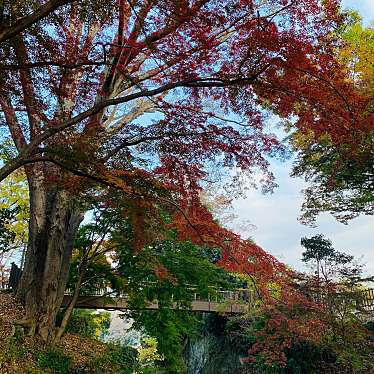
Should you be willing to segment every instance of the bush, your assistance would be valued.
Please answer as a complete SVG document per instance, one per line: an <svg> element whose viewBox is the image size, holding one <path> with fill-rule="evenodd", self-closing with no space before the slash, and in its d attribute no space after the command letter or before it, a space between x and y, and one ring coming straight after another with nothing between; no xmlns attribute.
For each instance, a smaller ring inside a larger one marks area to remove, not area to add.
<svg viewBox="0 0 374 374"><path fill-rule="evenodd" d="M103 313L98 313L94 311L82 309L74 309L71 318L66 329L66 333L67 332L90 338L99 338L101 334L105 334L110 326L110 313L105 312ZM61 321L64 313L60 312L57 318L57 323L58 325Z"/></svg>
<svg viewBox="0 0 374 374"><path fill-rule="evenodd" d="M326 364L335 363L337 359L337 356L334 351L326 347L323 347L308 341L300 341L295 343L289 348L285 350L287 361L284 373L291 374L298 374L311 373L315 369L320 366Z"/></svg>
<svg viewBox="0 0 374 374"><path fill-rule="evenodd" d="M69 374L72 362L72 358L68 356L61 352L57 350L46 351L42 352L37 355L37 366L43 369L49 369L56 373L63 374Z"/></svg>
<svg viewBox="0 0 374 374"><path fill-rule="evenodd" d="M89 363L88 367L81 370L80 373L102 374L106 373L127 374L131 374L135 371L139 369L138 356L137 350L131 347L127 346L123 346L119 344L109 343L107 352L95 358Z"/></svg>

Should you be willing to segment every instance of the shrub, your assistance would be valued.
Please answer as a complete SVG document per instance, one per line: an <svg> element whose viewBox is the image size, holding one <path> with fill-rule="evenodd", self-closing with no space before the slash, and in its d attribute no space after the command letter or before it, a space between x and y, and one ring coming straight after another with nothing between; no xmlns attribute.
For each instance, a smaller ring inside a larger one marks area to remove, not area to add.
<svg viewBox="0 0 374 374"><path fill-rule="evenodd" d="M74 309L71 318L66 329L66 333L67 332L90 338L99 338L101 334L105 334L110 326L110 313L105 312L103 313L98 313L94 311L82 309ZM60 312L57 318L57 325L61 322L63 314Z"/></svg>
<svg viewBox="0 0 374 374"><path fill-rule="evenodd" d="M57 350L50 350L48 351L40 352L37 356L37 366L43 369L49 369L56 373L63 374L69 374L72 362L72 358L68 356L61 352Z"/></svg>
<svg viewBox="0 0 374 374"><path fill-rule="evenodd" d="M85 372L93 374L111 373L122 374L131 374L137 371L139 367L138 358L138 354L137 350L131 347L113 343L109 343L107 352L93 359L85 370L81 370L80 372Z"/></svg>
<svg viewBox="0 0 374 374"><path fill-rule="evenodd" d="M286 366L283 373L292 374L298 374L311 373L315 369L322 364L335 363L337 359L337 356L334 351L333 351L327 347L324 347L308 341L298 341L291 345L291 347L285 350L286 355L287 359Z"/></svg>

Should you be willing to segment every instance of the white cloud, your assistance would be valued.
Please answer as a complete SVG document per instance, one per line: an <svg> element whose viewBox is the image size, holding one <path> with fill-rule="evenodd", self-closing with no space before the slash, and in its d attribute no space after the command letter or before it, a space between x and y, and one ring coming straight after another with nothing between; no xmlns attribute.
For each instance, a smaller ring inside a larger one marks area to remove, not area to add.
<svg viewBox="0 0 374 374"><path fill-rule="evenodd" d="M358 10L366 23L370 23L370 22L374 21L374 0L343 0L342 3L343 6L349 8Z"/></svg>
<svg viewBox="0 0 374 374"><path fill-rule="evenodd" d="M331 216L326 214L322 215L318 221L318 227L314 229L301 225L297 220L303 199L301 191L304 185L303 181L289 177L291 166L290 162L283 164L272 162L271 168L275 173L280 187L270 196L262 195L260 191L249 191L246 199L239 199L234 202L234 209L240 220L250 220L258 229L240 233L245 237L252 236L257 243L263 248L274 255L279 259L291 265L297 269L303 270L303 265L300 259L303 249L300 245L300 239L304 236L311 236L317 233L323 233L332 240L335 248L339 250L353 254L357 258L363 255L363 261L367 264L366 269L369 274L374 274L374 242L373 237L374 217L360 217L344 225L338 222ZM366 24L374 20L374 0L342 0L343 6L356 9L363 15Z"/></svg>
<svg viewBox="0 0 374 374"><path fill-rule="evenodd" d="M300 209L303 198L300 192L304 185L303 181L289 177L291 166L290 162L282 164L272 163L272 169L276 175L279 188L271 195L262 195L260 191L250 190L246 199L239 199L234 202L234 210L240 219L249 219L257 229L240 233L245 237L251 236L260 246L284 262L300 270L305 268L300 260L303 249L300 245L300 239L304 236L311 236L317 233L323 233L332 240L335 248L339 250L353 254L357 258L363 256L363 261L367 264L366 269L368 273L374 274L374 252L372 234L374 217L360 217L352 221L347 226L336 221L332 216L325 214L320 217L317 228L312 228L301 225L297 219L300 213Z"/></svg>

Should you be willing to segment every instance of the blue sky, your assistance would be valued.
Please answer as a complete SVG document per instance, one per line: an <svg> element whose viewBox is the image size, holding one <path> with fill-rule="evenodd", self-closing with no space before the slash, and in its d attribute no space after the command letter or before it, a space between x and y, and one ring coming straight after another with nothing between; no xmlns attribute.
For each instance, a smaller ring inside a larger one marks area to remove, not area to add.
<svg viewBox="0 0 374 374"><path fill-rule="evenodd" d="M300 245L300 238L304 236L311 236L317 233L323 233L332 240L335 248L352 254L358 257L362 256L368 273L374 275L374 217L363 216L351 221L347 226L336 221L332 216L325 214L321 215L317 222L319 226L315 229L301 225L297 219L300 214L300 209L303 199L301 191L305 185L302 180L288 177L292 166L290 162L284 163L272 162L272 169L276 176L279 186L272 195L262 195L260 191L249 190L246 199L239 199L234 202L234 211L241 221L250 221L257 228L240 231L244 237L250 236L263 248L285 262L300 270L306 270L300 260L303 249ZM374 0L342 0L343 6L359 10L367 25L374 20Z"/></svg>
<svg viewBox="0 0 374 374"><path fill-rule="evenodd" d="M374 0L343 0L342 3L345 7L354 9L358 10L363 17L366 24L370 23L370 22L374 21Z"/></svg>

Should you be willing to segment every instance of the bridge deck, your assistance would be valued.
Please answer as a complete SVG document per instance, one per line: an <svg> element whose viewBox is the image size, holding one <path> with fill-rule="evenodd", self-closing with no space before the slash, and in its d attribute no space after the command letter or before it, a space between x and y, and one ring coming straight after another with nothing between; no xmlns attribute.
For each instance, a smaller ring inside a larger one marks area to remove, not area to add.
<svg viewBox="0 0 374 374"><path fill-rule="evenodd" d="M236 300L220 302L215 301L193 300L191 306L191 310L197 312L218 312L232 314L245 313L248 309L250 304L243 302L245 301ZM129 309L127 299L122 297L109 298L101 296L80 296L76 304L76 308L95 309L117 310L122 311ZM158 309L158 302L153 303L149 303L145 309ZM63 306L67 306L71 299L71 295L65 295L63 301ZM177 309L177 305L175 303L172 308Z"/></svg>
<svg viewBox="0 0 374 374"><path fill-rule="evenodd" d="M191 285L186 288L190 291L193 300L190 310L198 312L244 313L253 307L258 299L257 295L253 290L249 289L221 290L213 289L213 299L207 300L201 299L197 293L197 289ZM124 294L113 297L107 297L114 294L112 289L108 288L94 290L92 295L79 297L75 307L78 308L115 310L124 310L129 309L128 300L128 296ZM358 313L374 313L374 289L365 289L357 292L354 297L349 300ZM10 272L9 281L7 285L9 290L17 288L18 282L23 272L12 262L12 267ZM66 290L62 306L67 306L72 297L72 290ZM158 303L156 302L147 304L146 309L158 309ZM319 302L325 303L321 299L321 295L319 295ZM174 303L173 308L178 309L178 305ZM1 282L0 288L4 287L4 282Z"/></svg>

